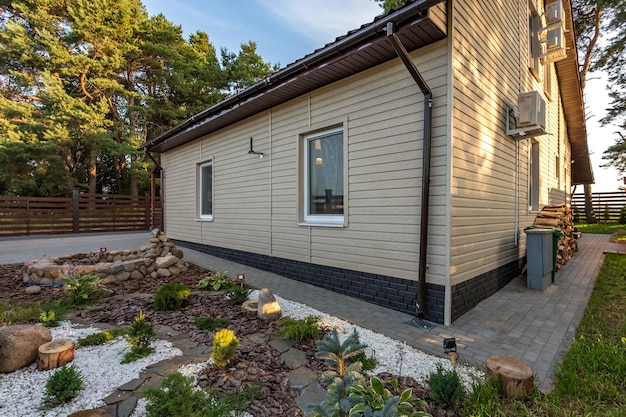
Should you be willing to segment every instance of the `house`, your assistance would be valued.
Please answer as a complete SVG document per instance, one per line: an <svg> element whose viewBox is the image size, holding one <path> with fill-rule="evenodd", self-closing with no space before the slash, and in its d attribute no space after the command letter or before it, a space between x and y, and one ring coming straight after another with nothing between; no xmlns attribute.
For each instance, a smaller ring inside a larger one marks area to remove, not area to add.
<svg viewBox="0 0 626 417"><path fill-rule="evenodd" d="M518 276L526 258L524 227L531 225L537 211L545 204L568 203L571 185L594 182L587 145L583 100L579 80L570 1L538 0L414 0L292 63L263 80L196 115L144 146L148 153L160 153L163 174L164 228L177 245L193 248L447 325Z"/></svg>

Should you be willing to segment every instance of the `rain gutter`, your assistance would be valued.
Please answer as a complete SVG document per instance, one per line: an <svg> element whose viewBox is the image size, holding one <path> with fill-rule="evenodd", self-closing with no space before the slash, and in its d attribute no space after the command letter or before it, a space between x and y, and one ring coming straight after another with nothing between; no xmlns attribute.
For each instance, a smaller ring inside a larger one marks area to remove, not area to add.
<svg viewBox="0 0 626 417"><path fill-rule="evenodd" d="M341 54L359 43L377 36L390 23L398 25L414 17L416 13L421 13L444 0L420 0L394 11L363 28L355 31L327 46L301 59L274 73L241 91L229 97L215 105L189 118L152 141L141 146L140 150L150 149L192 128L212 114L216 114L228 110L267 89L282 82L286 82L301 73L306 72L332 58Z"/></svg>
<svg viewBox="0 0 626 417"><path fill-rule="evenodd" d="M431 146L432 104L432 92L421 75L398 36L393 32L394 28L394 22L388 22L386 28L387 36L394 50L405 66L424 96L423 146L422 167L422 188L421 203L420 226L419 249L418 284L417 307L417 318L421 320L425 318L426 267L428 240L428 227L430 188Z"/></svg>

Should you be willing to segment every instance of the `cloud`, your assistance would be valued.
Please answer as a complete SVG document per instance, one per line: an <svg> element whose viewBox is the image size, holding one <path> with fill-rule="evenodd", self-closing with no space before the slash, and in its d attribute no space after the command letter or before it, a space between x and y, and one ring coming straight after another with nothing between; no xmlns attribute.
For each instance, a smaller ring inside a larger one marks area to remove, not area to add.
<svg viewBox="0 0 626 417"><path fill-rule="evenodd" d="M381 14L382 10L377 3L371 0L259 0L259 3L273 15L280 19L284 24L289 26L294 30L314 41L327 43L332 41L337 37L345 34L349 31L373 20L375 16Z"/></svg>

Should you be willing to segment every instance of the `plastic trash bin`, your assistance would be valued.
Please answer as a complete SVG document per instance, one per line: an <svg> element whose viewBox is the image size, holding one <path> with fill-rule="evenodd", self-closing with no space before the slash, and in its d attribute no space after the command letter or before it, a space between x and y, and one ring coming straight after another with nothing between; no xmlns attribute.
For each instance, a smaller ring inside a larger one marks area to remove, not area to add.
<svg viewBox="0 0 626 417"><path fill-rule="evenodd" d="M527 236L527 287L533 289L544 291L552 282L552 273L554 269L554 263L555 259L553 254L555 246L554 241L554 228L548 228L530 227L525 229Z"/></svg>

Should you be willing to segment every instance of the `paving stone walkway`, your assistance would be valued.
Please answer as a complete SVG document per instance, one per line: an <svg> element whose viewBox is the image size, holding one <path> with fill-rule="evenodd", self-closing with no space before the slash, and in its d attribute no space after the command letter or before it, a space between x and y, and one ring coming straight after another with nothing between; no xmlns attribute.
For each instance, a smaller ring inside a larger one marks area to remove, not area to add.
<svg viewBox="0 0 626 417"><path fill-rule="evenodd" d="M165 377L186 365L205 362L210 358L212 347L191 341L187 335L177 331L168 326L155 326L157 338L171 342L173 346L181 350L183 354L148 366L138 377L123 384L112 393L103 399L105 406L99 408L114 417L127 417L131 416L141 396L141 390L149 388L157 388ZM295 400L305 417L313 414L306 408L307 404L319 403L326 398L327 392L319 383L315 372L306 367L308 360L305 352L293 347L293 341L274 335L267 343L279 351L282 359L291 370L288 374L289 389L299 393ZM240 343L266 343L264 334L253 334L242 339ZM114 327L108 324L96 323L89 325L104 330L108 330Z"/></svg>

